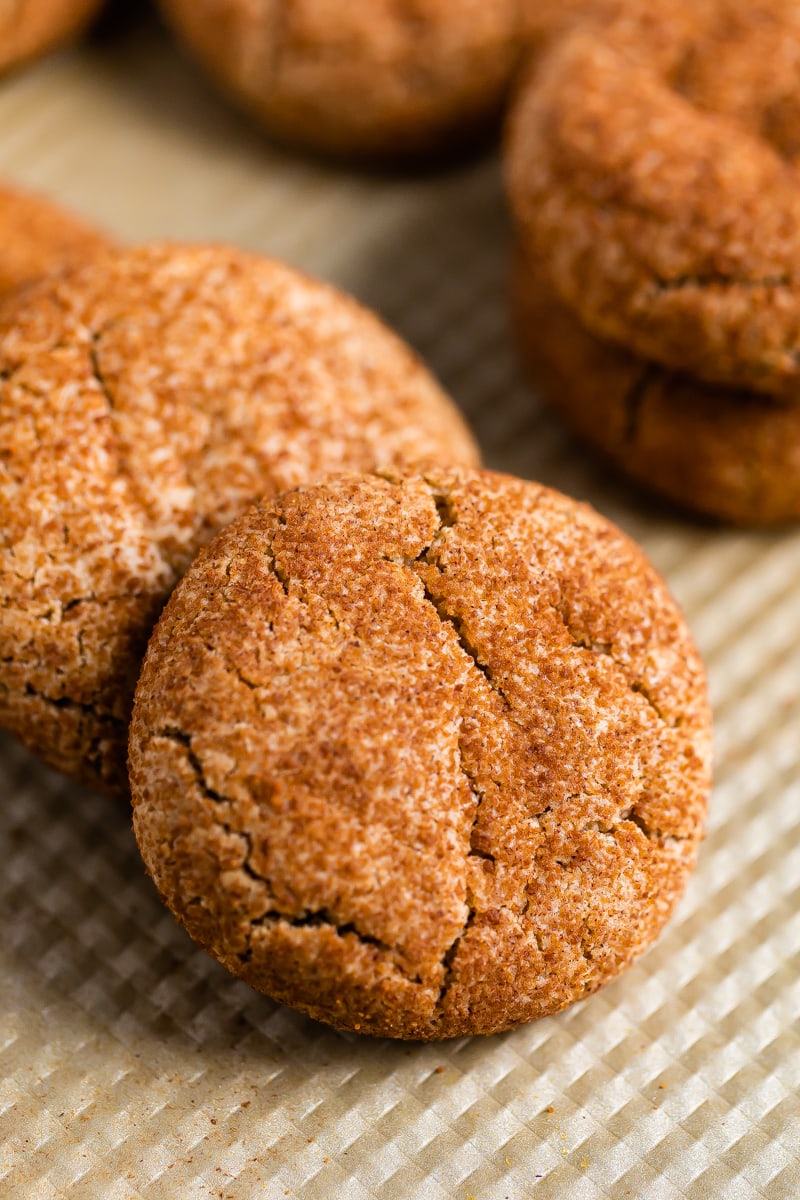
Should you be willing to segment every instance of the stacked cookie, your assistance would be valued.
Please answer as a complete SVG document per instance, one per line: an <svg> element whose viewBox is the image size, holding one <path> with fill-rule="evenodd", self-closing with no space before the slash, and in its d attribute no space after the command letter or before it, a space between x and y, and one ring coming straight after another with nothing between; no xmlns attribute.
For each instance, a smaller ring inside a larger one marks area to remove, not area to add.
<svg viewBox="0 0 800 1200"><path fill-rule="evenodd" d="M681 893L702 837L709 782L710 720L701 663L666 587L630 540L591 510L545 488L478 469L475 445L455 407L404 344L353 300L282 265L232 248L160 245L120 250L97 239L88 261L13 292L0 304L0 612L0 720L49 763L107 792L124 792L130 718L130 780L136 834L148 868L167 903L201 945L253 986L337 1026L396 1037L431 1038L503 1029L562 1008L611 980L655 938Z"/></svg>
<svg viewBox="0 0 800 1200"><path fill-rule="evenodd" d="M515 288L518 337L544 397L627 476L696 511L740 523L772 522L800 518L800 192L798 170L800 15L795 6L766 1L717 0L703 5L683 0L667 5L605 4L603 17L581 23L553 45L521 88L508 126L508 182L518 241Z"/></svg>

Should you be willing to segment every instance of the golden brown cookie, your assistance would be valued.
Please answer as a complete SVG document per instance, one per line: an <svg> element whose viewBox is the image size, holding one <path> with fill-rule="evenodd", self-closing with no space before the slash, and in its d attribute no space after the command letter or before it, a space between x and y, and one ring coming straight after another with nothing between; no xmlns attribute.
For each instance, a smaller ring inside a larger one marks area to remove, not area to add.
<svg viewBox="0 0 800 1200"><path fill-rule="evenodd" d="M796 404L800 394L800 6L776 0L671 0L667 3L623 0L616 15L595 26L583 24L556 42L521 89L511 117L507 150L509 189L520 241L550 286L586 330L639 356L702 380L784 397Z"/></svg>
<svg viewBox="0 0 800 1200"><path fill-rule="evenodd" d="M471 142L498 114L521 49L524 0L294 0L254 5L245 0L160 0L165 17L222 87L278 138L330 154L388 159L422 155Z"/></svg>
<svg viewBox="0 0 800 1200"><path fill-rule="evenodd" d="M196 940L250 985L321 1020L370 1034L423 1039L497 1031L561 1009L617 976L657 936L683 889L701 839L709 787L710 720L701 661L663 582L633 543L591 509L539 485L491 473L456 468L340 477L262 501L222 532L189 569L157 624L138 687L129 748L135 831L148 868L166 902Z"/></svg>
<svg viewBox="0 0 800 1200"><path fill-rule="evenodd" d="M563 416L579 437L603 453L627 478L694 512L737 524L766 524L800 520L800 406L757 393L711 385L633 355L587 332L537 271L519 255L515 266L514 317L518 344L543 400Z"/></svg>
<svg viewBox="0 0 800 1200"><path fill-rule="evenodd" d="M335 470L431 457L474 464L477 450L458 412L407 347L355 301L280 264L230 248L159 245L107 253L93 266L36 286L0 308L0 721L47 761L78 779L111 789L124 785L128 719L139 665L153 624L172 587L201 545L252 500Z"/></svg>
<svg viewBox="0 0 800 1200"><path fill-rule="evenodd" d="M97 13L102 5L102 0L13 0L0 6L0 72L48 52L80 33Z"/></svg>
<svg viewBox="0 0 800 1200"><path fill-rule="evenodd" d="M88 224L41 196L0 185L0 298L22 286L51 272L83 264L111 245L110 240Z"/></svg>

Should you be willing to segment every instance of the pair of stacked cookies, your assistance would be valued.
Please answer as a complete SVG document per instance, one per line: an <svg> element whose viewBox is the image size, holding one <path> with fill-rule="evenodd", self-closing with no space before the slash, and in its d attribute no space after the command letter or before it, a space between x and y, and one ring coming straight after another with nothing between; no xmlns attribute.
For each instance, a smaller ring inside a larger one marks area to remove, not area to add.
<svg viewBox="0 0 800 1200"><path fill-rule="evenodd" d="M681 892L702 836L709 781L709 716L701 663L665 586L631 541L591 510L541 486L480 470L475 445L455 407L409 350L356 302L281 265L231 248L163 245L118 250L97 238L82 265L10 293L0 307L0 582L0 720L43 758L74 778L115 793L127 790L127 737L135 829L143 857L165 901L201 945L254 987L337 1026L397 1037L430 1038L498 1030L556 1011L612 979L656 937Z"/></svg>
<svg viewBox="0 0 800 1200"><path fill-rule="evenodd" d="M628 477L695 511L740 524L778 522L800 518L800 102L800 14L795 6L770 0L717 0L702 4L681 0L663 6L608 0L552 46L520 89L510 121L507 151L509 189L518 237L514 306L519 339L544 398Z"/></svg>

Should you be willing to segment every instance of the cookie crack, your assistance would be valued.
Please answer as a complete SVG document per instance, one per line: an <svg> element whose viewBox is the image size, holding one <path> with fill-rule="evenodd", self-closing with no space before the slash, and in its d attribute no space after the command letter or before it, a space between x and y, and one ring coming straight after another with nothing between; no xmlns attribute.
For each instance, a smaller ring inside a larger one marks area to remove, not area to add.
<svg viewBox="0 0 800 1200"><path fill-rule="evenodd" d="M624 443L629 446L633 446L638 439L645 398L651 386L662 373L661 368L649 362L633 381L623 396L622 405L624 420L622 435Z"/></svg>
<svg viewBox="0 0 800 1200"><path fill-rule="evenodd" d="M38 689L28 682L25 686L24 694L38 699L56 708L80 712L92 717L97 721L108 722L122 729L127 728L127 721L105 710L98 704L80 702L68 696L58 697L53 697ZM2 661L13 661L11 657Z"/></svg>
<svg viewBox="0 0 800 1200"><path fill-rule="evenodd" d="M657 295L692 289L716 289L729 290L734 288L751 289L794 289L799 281L790 273L784 272L773 276L764 276L760 278L752 278L726 275L722 273L693 274L689 273L672 278L657 277L652 284L652 292Z"/></svg>
<svg viewBox="0 0 800 1200"><path fill-rule="evenodd" d="M204 796L211 801L214 806L232 805L230 798L212 788L208 783L202 763L193 747L190 735L179 729L172 727L166 727L158 732L155 736L163 737L183 747L186 753L186 759L196 778L197 784ZM243 830L236 830L228 823L215 814L214 821L228 836L239 838L245 846L245 852L239 869L252 880L261 884L271 893L270 881L253 869L251 861L253 847L250 834Z"/></svg>
<svg viewBox="0 0 800 1200"><path fill-rule="evenodd" d="M670 844L692 841L693 835L669 833L650 824L640 813L637 802L620 811L616 818L610 821L595 819L588 821L579 828L578 833L596 832L603 836L616 840L621 826L627 824L634 825L649 842L662 848ZM566 868L572 863L572 856L567 859L558 860L560 866Z"/></svg>
<svg viewBox="0 0 800 1200"><path fill-rule="evenodd" d="M514 712L512 706L502 687L493 677L490 666L481 660L480 652L466 633L463 622L458 614L449 612L444 599L436 596L431 590L426 580L419 572L414 571L422 586L425 600L433 607L441 623L452 628L456 636L459 646L472 665L486 680L491 690L501 701L508 713ZM418 560L430 566L441 574L439 566L427 557L427 550L423 559Z"/></svg>
<svg viewBox="0 0 800 1200"><path fill-rule="evenodd" d="M592 654L598 654L609 659L614 665L630 692L640 695L655 714L660 722L673 729L677 727L679 720L668 718L652 695L644 681L638 679L631 681L623 665L613 653L611 644L597 642L588 637L579 635L570 625L566 601L562 598L560 603L551 605L553 611L558 614L575 648L580 649Z"/></svg>
<svg viewBox="0 0 800 1200"><path fill-rule="evenodd" d="M92 375L100 390L111 413L116 409L116 402L110 387L107 382L100 366L98 348L101 332L92 333L89 351L89 361Z"/></svg>
<svg viewBox="0 0 800 1200"><path fill-rule="evenodd" d="M650 824L641 814L635 805L628 810L622 813L615 828L620 824L625 823L632 824L638 828L648 841L661 847L674 843L681 843L695 840L692 835L668 833Z"/></svg>
<svg viewBox="0 0 800 1200"><path fill-rule="evenodd" d="M413 975L402 970L396 960L397 948L374 936L363 932L353 921L341 922L325 907L314 910L307 910L301 915L293 915L278 909L271 909L251 921L251 928L282 925L292 928L331 928L340 939L353 935L362 945L374 947L390 958L390 965L409 982L420 985L424 982L419 974Z"/></svg>
<svg viewBox="0 0 800 1200"><path fill-rule="evenodd" d="M467 895L468 915L461 929L446 951L441 960L441 966L444 972L443 978L436 1001L435 1009L441 1009L447 994L457 979L454 964L462 941L466 938L478 915L477 909L468 888ZM438 1015L440 1019L443 1015L440 1010Z"/></svg>
<svg viewBox="0 0 800 1200"><path fill-rule="evenodd" d="M307 910L300 916L272 908L249 921L248 943L250 943L253 929L262 926L282 924L292 927L331 927L340 937L355 936L361 944L377 948L391 960L387 964L405 979L414 984L423 984L422 977L405 972L397 961L398 951L396 947L360 930L354 922L341 922L325 907L315 910ZM201 792L215 806L232 804L231 799L208 785L202 764L192 744L190 735L175 727L165 727L155 734L184 747L187 761L193 772ZM273 892L270 880L255 870L251 862L253 851L251 835L247 831L235 829L227 822L214 815L214 821L227 835L240 838L245 845L245 854L239 869L255 882L261 884L271 896ZM253 956L250 944L238 957L247 962Z"/></svg>

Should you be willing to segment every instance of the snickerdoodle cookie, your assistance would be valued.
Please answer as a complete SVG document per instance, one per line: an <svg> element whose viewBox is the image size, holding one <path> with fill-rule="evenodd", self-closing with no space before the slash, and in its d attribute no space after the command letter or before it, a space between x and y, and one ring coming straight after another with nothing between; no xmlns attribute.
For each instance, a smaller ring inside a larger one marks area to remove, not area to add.
<svg viewBox="0 0 800 1200"><path fill-rule="evenodd" d="M488 472L455 468L337 477L262 501L220 534L190 568L165 609L146 654L131 730L130 762L135 828L144 859L164 899L195 938L238 976L270 995L332 1024L373 1034L422 1039L497 1031L560 1009L610 981L656 938L683 889L701 839L709 787L710 723L702 666L678 608L638 548L594 511L544 487Z"/></svg>
<svg viewBox="0 0 800 1200"><path fill-rule="evenodd" d="M550 288L590 334L618 343L635 355L703 381L800 401L800 5L774 0L685 0L632 4L624 1L597 26L583 24L556 42L521 89L510 120L508 147L509 188L520 242Z"/></svg>
<svg viewBox="0 0 800 1200"><path fill-rule="evenodd" d="M278 138L329 153L385 159L423 155L472 140L498 114L521 50L524 0L285 0L281 3L255 5L245 0L160 0L166 18L222 86Z"/></svg>
<svg viewBox="0 0 800 1200"><path fill-rule="evenodd" d="M800 406L751 391L709 384L634 355L588 332L533 266L519 255L515 267L513 303L517 342L542 399L563 416L578 435L601 452L629 479L692 511L736 524L765 524L800 520Z"/></svg>
<svg viewBox="0 0 800 1200"><path fill-rule="evenodd" d="M0 185L0 297L53 271L80 265L110 246L110 240L87 223L39 195Z"/></svg>
<svg viewBox="0 0 800 1200"><path fill-rule="evenodd" d="M0 307L0 721L47 761L78 779L108 788L125 785L127 726L139 665L153 624L171 589L200 546L251 501L331 471L427 458L474 463L478 453L461 417L411 351L369 313L340 293L275 262L229 248L158 245L105 253L94 265L37 285Z"/></svg>
<svg viewBox="0 0 800 1200"><path fill-rule="evenodd" d="M80 33L100 9L103 0L14 0L14 2L0 4L0 72L47 52Z"/></svg>

